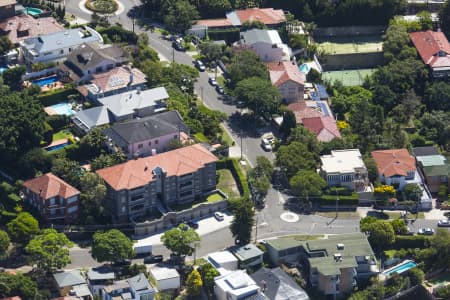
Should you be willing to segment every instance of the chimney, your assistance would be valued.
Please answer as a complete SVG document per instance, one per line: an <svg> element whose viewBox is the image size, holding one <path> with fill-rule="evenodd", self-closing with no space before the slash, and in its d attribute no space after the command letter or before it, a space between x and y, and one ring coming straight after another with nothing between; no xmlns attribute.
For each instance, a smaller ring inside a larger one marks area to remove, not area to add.
<svg viewBox="0 0 450 300"><path fill-rule="evenodd" d="M281 65L281 61L280 62L279 60L278 65Z"/></svg>

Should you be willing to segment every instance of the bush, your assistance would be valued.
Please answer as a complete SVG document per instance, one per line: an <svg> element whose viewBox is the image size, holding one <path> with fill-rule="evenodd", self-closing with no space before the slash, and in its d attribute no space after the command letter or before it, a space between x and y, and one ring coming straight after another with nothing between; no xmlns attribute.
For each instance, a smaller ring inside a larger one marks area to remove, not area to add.
<svg viewBox="0 0 450 300"><path fill-rule="evenodd" d="M391 246L392 249L398 249L417 248L423 249L429 246L429 237L425 236L418 235L416 236L396 236L395 242Z"/></svg>
<svg viewBox="0 0 450 300"><path fill-rule="evenodd" d="M70 119L68 116L62 115L53 115L46 117L46 122L52 127L54 132L57 132L65 128L69 125L70 121Z"/></svg>
<svg viewBox="0 0 450 300"><path fill-rule="evenodd" d="M359 201L359 199L357 193L353 193L349 196L343 196L339 195L339 205L358 205ZM326 194L328 195L322 195L320 198L319 203L322 205L335 205L336 199L337 199L337 195L332 195Z"/></svg>
<svg viewBox="0 0 450 300"><path fill-rule="evenodd" d="M90 10L97 13L111 13L115 12L118 8L118 5L116 1L112 0L93 0L95 1L87 0L85 6Z"/></svg>
<svg viewBox="0 0 450 300"><path fill-rule="evenodd" d="M119 26L110 26L110 27L102 29L99 30L99 33L108 37L108 39L114 42L121 42L129 44L136 44L138 40L138 36L135 32L129 31Z"/></svg>
<svg viewBox="0 0 450 300"><path fill-rule="evenodd" d="M350 196L352 195L352 191L346 187L328 187L326 190L326 194L333 195L346 196Z"/></svg>

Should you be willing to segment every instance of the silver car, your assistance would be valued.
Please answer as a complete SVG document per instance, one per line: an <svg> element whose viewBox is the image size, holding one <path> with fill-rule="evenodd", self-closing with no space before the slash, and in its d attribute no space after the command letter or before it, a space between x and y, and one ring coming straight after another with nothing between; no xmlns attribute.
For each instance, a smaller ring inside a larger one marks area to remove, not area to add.
<svg viewBox="0 0 450 300"><path fill-rule="evenodd" d="M445 220L439 220L438 223L438 227L450 227L450 221L447 219L443 219Z"/></svg>

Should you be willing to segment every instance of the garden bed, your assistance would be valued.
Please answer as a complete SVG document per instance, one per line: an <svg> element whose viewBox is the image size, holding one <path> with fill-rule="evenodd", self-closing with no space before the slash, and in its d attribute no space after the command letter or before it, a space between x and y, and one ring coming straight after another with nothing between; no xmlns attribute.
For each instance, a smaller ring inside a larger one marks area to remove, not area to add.
<svg viewBox="0 0 450 300"><path fill-rule="evenodd" d="M105 14L114 13L118 8L118 4L116 1L112 0L87 0L85 5L87 9L97 13L101 13Z"/></svg>

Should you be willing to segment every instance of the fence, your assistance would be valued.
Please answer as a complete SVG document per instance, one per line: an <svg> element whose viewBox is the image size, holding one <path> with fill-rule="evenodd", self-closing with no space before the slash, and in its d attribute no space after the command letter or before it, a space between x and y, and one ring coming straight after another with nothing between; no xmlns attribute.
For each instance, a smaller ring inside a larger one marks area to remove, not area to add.
<svg viewBox="0 0 450 300"><path fill-rule="evenodd" d="M177 224L184 222L202 218L210 215L217 211L225 210L228 206L228 200L225 194L220 191L215 191L220 193L225 199L212 203L203 203L191 208L184 210L175 212L175 211L168 212L158 219L153 221L148 221L141 223L134 223L134 232L135 236L143 236L155 233L169 228Z"/></svg>
<svg viewBox="0 0 450 300"><path fill-rule="evenodd" d="M52 67L54 68L50 68L35 72L31 72L26 74L22 76L22 80L26 80L38 78L42 77L56 74L56 73L58 69L57 67Z"/></svg>
<svg viewBox="0 0 450 300"><path fill-rule="evenodd" d="M363 35L377 35L384 34L386 27L384 26L347 26L343 27L322 27L315 29L313 34L315 37L328 36L326 37L333 36L349 36L356 35L354 36Z"/></svg>

